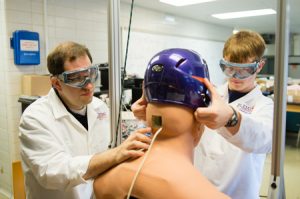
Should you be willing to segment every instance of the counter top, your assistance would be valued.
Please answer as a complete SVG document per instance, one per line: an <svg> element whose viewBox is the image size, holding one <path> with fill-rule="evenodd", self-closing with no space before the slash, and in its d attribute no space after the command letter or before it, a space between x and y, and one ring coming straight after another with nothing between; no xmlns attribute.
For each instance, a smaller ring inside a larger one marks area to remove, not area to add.
<svg viewBox="0 0 300 199"><path fill-rule="evenodd" d="M287 103L286 111L289 112L295 112L300 113L300 103Z"/></svg>

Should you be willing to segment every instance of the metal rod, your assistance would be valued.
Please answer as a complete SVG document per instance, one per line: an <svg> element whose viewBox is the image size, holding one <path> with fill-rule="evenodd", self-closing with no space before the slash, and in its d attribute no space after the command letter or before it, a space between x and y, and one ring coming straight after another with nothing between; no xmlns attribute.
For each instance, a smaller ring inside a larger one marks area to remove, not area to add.
<svg viewBox="0 0 300 199"><path fill-rule="evenodd" d="M274 111L273 134L272 159L271 172L270 186L268 192L268 198L277 199L285 199L284 180L283 170L284 162L285 142L286 120L286 102L287 78L289 43L289 11L288 7L289 3L288 0L277 0L277 20L276 39L275 44L276 48L275 61L275 71L274 94Z"/></svg>
<svg viewBox="0 0 300 199"><path fill-rule="evenodd" d="M119 103L121 95L121 56L120 49L121 51L120 32L120 16L119 18L120 12L120 0L109 0L108 13L108 25L109 23L108 34L109 62L109 95L110 103L111 135L111 142L110 147L114 147L121 143L121 127L117 128L120 105ZM118 133L117 131L118 128Z"/></svg>
<svg viewBox="0 0 300 199"><path fill-rule="evenodd" d="M45 56L47 57L49 50L49 46L48 31L48 13L47 0L44 0L43 3L43 7L44 15L43 13L44 29L45 49Z"/></svg>

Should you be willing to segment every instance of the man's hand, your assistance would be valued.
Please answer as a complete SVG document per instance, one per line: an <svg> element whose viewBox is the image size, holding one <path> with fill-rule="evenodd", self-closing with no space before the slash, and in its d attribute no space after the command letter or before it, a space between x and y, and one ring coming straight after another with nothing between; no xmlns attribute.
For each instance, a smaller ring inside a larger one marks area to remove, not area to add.
<svg viewBox="0 0 300 199"><path fill-rule="evenodd" d="M101 153L95 154L91 159L87 170L83 177L86 180L94 177L100 174L124 161L128 159L134 159L139 157L143 155L148 148L152 138L150 138L144 134L148 132L151 132L151 128L142 128L137 130L133 133L119 146Z"/></svg>
<svg viewBox="0 0 300 199"><path fill-rule="evenodd" d="M210 83L208 79L204 79L204 83L208 89L211 95L211 105L208 107L198 107L194 114L197 121L202 124L212 129L216 129L224 126L231 117L233 113L233 111L230 107L221 97L217 92L216 88Z"/></svg>
<svg viewBox="0 0 300 199"><path fill-rule="evenodd" d="M114 149L115 151L115 158L118 164L128 159L134 159L139 157L143 155L148 148L151 141L151 140L152 139L145 135L147 132L151 132L151 128L147 127L149 128L142 128L137 130L133 133L120 145Z"/></svg>
<svg viewBox="0 0 300 199"><path fill-rule="evenodd" d="M144 91L143 89L143 93L140 99L139 99L135 102L132 104L131 109L135 117L140 120L144 120L145 122L146 118L146 112L147 102L144 95Z"/></svg>

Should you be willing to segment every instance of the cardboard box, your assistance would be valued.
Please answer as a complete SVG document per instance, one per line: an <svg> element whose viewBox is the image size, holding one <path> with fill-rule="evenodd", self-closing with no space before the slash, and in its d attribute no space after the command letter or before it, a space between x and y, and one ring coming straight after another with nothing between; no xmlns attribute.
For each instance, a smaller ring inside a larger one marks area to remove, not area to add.
<svg viewBox="0 0 300 199"><path fill-rule="evenodd" d="M24 75L22 79L22 95L37 96L42 96L47 95L51 87L50 76L48 75L40 75L32 74L30 75Z"/></svg>

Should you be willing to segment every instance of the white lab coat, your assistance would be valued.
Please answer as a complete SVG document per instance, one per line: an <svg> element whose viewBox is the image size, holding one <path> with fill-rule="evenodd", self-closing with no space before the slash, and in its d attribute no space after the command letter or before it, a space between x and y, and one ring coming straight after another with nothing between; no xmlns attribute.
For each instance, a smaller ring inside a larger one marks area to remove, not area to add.
<svg viewBox="0 0 300 199"><path fill-rule="evenodd" d="M202 136L199 144L196 148L195 157L195 164L206 177L220 190L234 199L258 199L264 165L266 154L271 152L272 144L273 114L273 100L267 97L263 96L257 85L253 90L244 96L236 100L230 104L241 112L242 118L239 131L233 137L224 126L217 130L206 128ZM228 83L218 89L220 95L228 102Z"/></svg>
<svg viewBox="0 0 300 199"><path fill-rule="evenodd" d="M105 103L99 99L94 97L91 103L87 105L88 131L68 112L52 88L48 95L37 100L26 109L23 114L20 123L20 132L19 136L21 143L21 150L22 164L25 177L25 183L27 199L87 199L91 198L93 194L92 187L93 180L85 181L82 177L87 170L89 162L93 154L107 150L110 140L109 115L108 108Z"/></svg>

